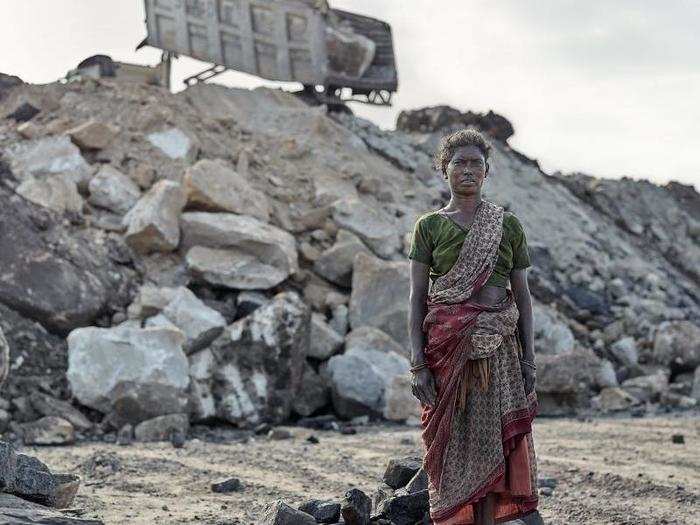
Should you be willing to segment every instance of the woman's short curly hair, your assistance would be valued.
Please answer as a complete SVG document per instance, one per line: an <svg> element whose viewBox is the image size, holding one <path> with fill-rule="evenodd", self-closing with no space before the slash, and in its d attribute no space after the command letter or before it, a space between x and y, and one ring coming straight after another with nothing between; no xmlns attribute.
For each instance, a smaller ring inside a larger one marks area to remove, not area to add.
<svg viewBox="0 0 700 525"><path fill-rule="evenodd" d="M456 149L465 146L476 146L482 152L485 161L487 161L491 150L491 146L481 133L475 129L471 128L459 130L442 138L433 158L433 165L435 169L440 171L446 175L446 169L448 164L452 158Z"/></svg>

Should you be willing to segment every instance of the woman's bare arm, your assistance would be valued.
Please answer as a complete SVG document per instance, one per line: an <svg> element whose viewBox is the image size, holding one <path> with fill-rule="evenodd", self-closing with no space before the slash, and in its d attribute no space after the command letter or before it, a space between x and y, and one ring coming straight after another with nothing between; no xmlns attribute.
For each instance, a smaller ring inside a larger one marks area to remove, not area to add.
<svg viewBox="0 0 700 525"><path fill-rule="evenodd" d="M416 365L426 362L423 350L425 342L425 338L422 327L427 311L426 299L428 294L429 280L429 265L411 259L410 264L409 327L411 346L411 364ZM430 369L426 367L419 370L414 374L412 385L413 393L424 405L435 405L437 398L437 391L434 378Z"/></svg>
<svg viewBox="0 0 700 525"><path fill-rule="evenodd" d="M408 327L409 331L411 346L411 361L413 365L423 363L425 359L423 352L423 348L425 343L422 325L424 319L427 311L426 302L428 292L429 280L429 265L411 259L409 263L410 268L409 323Z"/></svg>
<svg viewBox="0 0 700 525"><path fill-rule="evenodd" d="M511 285L515 301L519 311L518 329L520 337L520 341L523 348L523 358L531 362L534 361L534 342L533 325L532 302L527 279L527 268L512 270L510 277Z"/></svg>

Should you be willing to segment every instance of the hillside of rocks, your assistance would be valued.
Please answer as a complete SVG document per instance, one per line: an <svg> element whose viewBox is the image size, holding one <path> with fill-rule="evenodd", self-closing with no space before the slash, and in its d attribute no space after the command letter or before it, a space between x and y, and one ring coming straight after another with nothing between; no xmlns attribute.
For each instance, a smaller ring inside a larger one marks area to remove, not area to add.
<svg viewBox="0 0 700 525"><path fill-rule="evenodd" d="M0 327L9 348L9 372L0 401L0 427L8 437L35 444L69 442L93 434L148 441L186 435L190 424L229 423L245 429L333 416L342 425L366 418L418 424L419 406L410 393L407 328L408 280L406 253L415 218L446 203L449 191L429 159L443 133L469 125L489 133L494 147L484 196L514 211L525 227L533 262L529 280L534 299L540 414L571 415L581 411L631 411L635 413L692 409L700 399L700 198L694 188L673 182L661 187L645 181L600 179L586 174L545 174L536 162L507 145L515 127L500 115L467 113L439 106L401 113L396 131L388 132L347 112L329 114L324 106L310 106L291 93L263 88L248 91L203 83L173 95L159 87L90 80L66 84L32 85L0 74Z"/></svg>

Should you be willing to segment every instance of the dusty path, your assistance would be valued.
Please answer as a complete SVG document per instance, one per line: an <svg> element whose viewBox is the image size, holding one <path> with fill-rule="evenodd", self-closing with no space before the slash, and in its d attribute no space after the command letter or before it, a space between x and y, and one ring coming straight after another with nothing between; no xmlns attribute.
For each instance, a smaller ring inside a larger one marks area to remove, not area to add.
<svg viewBox="0 0 700 525"><path fill-rule="evenodd" d="M359 427L356 435L289 427L295 438L274 442L261 437L245 442L215 443L193 439L181 450L166 444L141 444L124 447L108 444L85 444L80 446L27 449L58 471L82 472L85 480L74 505L83 517L99 517L109 524L257 524L265 504L280 497L293 506L309 498L338 498L350 487L357 487L371 494L383 472L388 458L420 452L420 436L417 428L386 425ZM570 419L536 419L535 443L539 459L540 476L555 477L559 483L551 496L541 496L540 512L548 525L563 524L700 524L700 413L692 415L579 421ZM233 476L240 478L245 490L229 494L211 493L210 482ZM119 469L115 472L108 466L97 466L86 476L84 467L96 454L119 460ZM672 434L684 434L685 444L672 444ZM305 440L312 433L321 441L316 445ZM232 440L241 434L231 432Z"/></svg>

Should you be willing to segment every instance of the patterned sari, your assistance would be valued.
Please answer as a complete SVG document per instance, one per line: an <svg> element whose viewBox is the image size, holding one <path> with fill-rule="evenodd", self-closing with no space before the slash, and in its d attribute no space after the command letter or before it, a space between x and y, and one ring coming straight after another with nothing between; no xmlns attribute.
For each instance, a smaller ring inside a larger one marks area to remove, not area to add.
<svg viewBox="0 0 700 525"><path fill-rule="evenodd" d="M474 504L488 493L495 492L495 519L498 523L521 517L537 508L537 472L531 426L537 411L536 393L525 394L519 359L522 352L517 330L519 313L511 290L507 289L506 299L493 306L478 303L471 299L485 283L493 270L502 233L503 208L488 201L482 201L456 261L451 269L432 283L427 302L428 311L422 326L428 340L424 349L427 364L434 376L438 395L435 406L422 405L421 423L424 452L423 467L427 472L431 518L436 525L461 525L475 523Z"/></svg>

